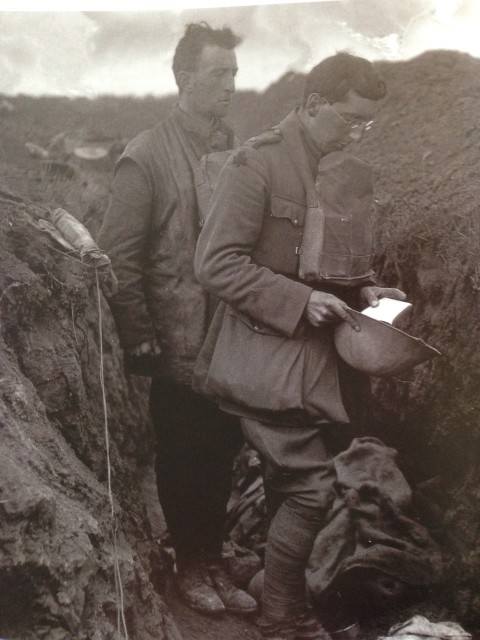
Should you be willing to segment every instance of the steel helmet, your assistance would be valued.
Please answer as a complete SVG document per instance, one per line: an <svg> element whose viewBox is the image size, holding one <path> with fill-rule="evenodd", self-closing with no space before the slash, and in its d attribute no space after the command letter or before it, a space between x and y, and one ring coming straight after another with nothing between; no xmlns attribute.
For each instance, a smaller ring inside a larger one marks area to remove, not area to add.
<svg viewBox="0 0 480 640"><path fill-rule="evenodd" d="M360 332L356 331L345 321L335 327L334 334L335 346L340 357L353 368L374 376L390 376L397 375L414 366L441 354L438 350L428 345L421 339L413 337L388 323L374 319L354 310L348 310L354 317L360 327Z"/></svg>

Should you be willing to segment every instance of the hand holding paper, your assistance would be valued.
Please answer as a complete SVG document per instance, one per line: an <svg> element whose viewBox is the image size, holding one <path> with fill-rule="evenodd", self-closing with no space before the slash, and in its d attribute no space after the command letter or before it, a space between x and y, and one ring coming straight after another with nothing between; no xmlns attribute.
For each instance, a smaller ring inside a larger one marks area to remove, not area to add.
<svg viewBox="0 0 480 640"><path fill-rule="evenodd" d="M388 298L382 298L378 300L378 304L375 308L370 306L363 310L362 314L377 320L393 324L394 320L404 311L412 306L411 303L405 301Z"/></svg>

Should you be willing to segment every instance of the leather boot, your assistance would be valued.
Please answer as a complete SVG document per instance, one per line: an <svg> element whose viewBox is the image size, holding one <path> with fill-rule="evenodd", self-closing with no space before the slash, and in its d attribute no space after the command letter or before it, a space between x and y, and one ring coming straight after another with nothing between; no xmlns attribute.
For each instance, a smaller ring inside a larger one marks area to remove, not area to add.
<svg viewBox="0 0 480 640"><path fill-rule="evenodd" d="M331 636L324 629L317 618L308 609L305 612L299 615L293 620L273 622L266 621L265 619L259 622L260 631L264 640L332 640Z"/></svg>
<svg viewBox="0 0 480 640"><path fill-rule="evenodd" d="M218 616L225 612L226 608L213 586L205 566L199 564L184 568L176 572L175 582L177 589L185 602L193 609L202 613L209 615Z"/></svg>
<svg viewBox="0 0 480 640"><path fill-rule="evenodd" d="M299 621L296 623L282 623L260 624L260 631L264 640L332 640L331 636L327 633L320 623L313 617L308 620Z"/></svg>
<svg viewBox="0 0 480 640"><path fill-rule="evenodd" d="M248 594L235 586L230 576L222 565L209 565L208 570L214 587L217 593L224 605L227 612L243 615L254 614L257 610L257 602Z"/></svg>
<svg viewBox="0 0 480 640"><path fill-rule="evenodd" d="M332 640L331 636L325 630L317 618L313 615L308 608L302 615L300 615L296 621L296 631L295 640Z"/></svg>

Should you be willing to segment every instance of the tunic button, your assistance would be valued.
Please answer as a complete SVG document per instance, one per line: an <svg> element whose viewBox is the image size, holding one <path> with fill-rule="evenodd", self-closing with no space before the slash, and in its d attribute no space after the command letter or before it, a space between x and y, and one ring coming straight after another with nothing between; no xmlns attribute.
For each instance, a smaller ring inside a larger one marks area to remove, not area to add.
<svg viewBox="0 0 480 640"><path fill-rule="evenodd" d="M295 219L294 222L295 227L297 224L298 226L298 221L299 223L298 219Z"/></svg>
<svg viewBox="0 0 480 640"><path fill-rule="evenodd" d="M256 324L254 324L253 327L254 330L257 331L259 330L259 326Z"/></svg>

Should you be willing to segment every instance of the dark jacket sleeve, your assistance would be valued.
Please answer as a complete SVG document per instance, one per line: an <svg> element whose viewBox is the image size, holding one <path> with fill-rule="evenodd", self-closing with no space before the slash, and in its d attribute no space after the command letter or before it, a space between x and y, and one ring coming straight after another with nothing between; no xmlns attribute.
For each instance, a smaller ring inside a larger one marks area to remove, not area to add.
<svg viewBox="0 0 480 640"><path fill-rule="evenodd" d="M255 264L250 256L261 234L265 210L269 201L269 179L267 166L256 150L246 148L232 155L220 174L217 185L212 195L211 206L197 245L195 265L197 278L206 289L238 310L288 336L292 336L301 318L312 289L304 284L294 281L265 267Z"/></svg>
<svg viewBox="0 0 480 640"><path fill-rule="evenodd" d="M122 347L130 347L153 338L155 334L146 303L144 291L144 268L150 225L152 195L150 186L146 177L138 165L132 159L124 158L118 166L112 184L110 200L98 239L98 243L111 259L113 269L118 279L119 285L118 293L109 301L115 321Z"/></svg>

